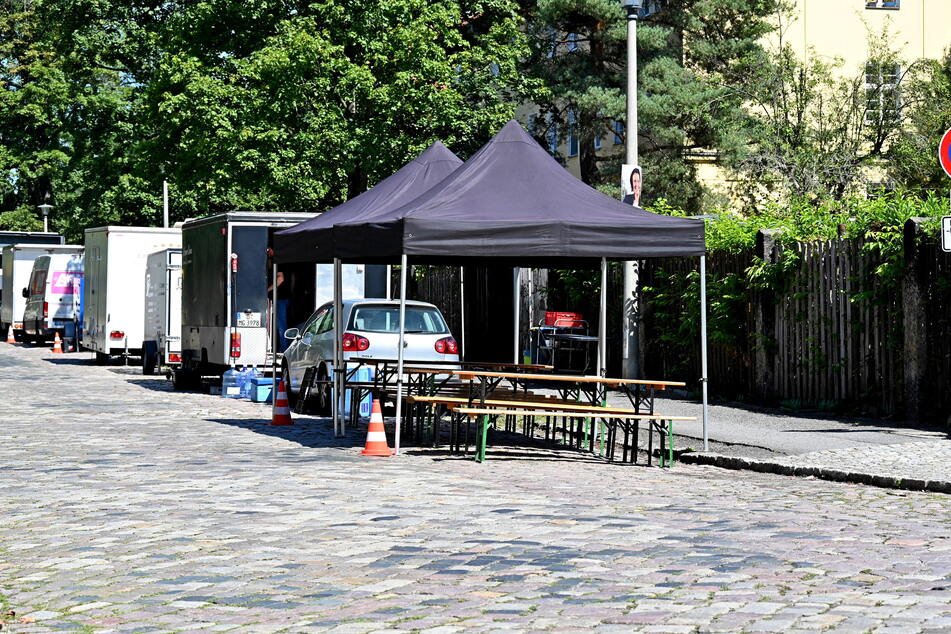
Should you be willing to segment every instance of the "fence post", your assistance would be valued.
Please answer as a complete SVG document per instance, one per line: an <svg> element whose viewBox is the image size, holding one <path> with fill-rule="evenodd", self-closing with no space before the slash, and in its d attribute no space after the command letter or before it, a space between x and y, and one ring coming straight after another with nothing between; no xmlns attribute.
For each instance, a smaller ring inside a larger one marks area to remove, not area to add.
<svg viewBox="0 0 951 634"><path fill-rule="evenodd" d="M753 334L754 368L754 377L756 393L762 398L770 400L779 394L775 384L776 346L776 334L775 311L776 300L775 293L759 291L754 296L754 314L755 326ZM756 256L762 259L768 264L776 264L780 256L780 248L777 239L782 229L758 230L756 238Z"/></svg>
<svg viewBox="0 0 951 634"><path fill-rule="evenodd" d="M902 281L902 304L904 337L903 354L904 410L906 419L911 422L918 422L921 418L922 389L925 375L927 371L927 336L925 304L925 291L922 282L920 255L918 247L923 218L910 218L904 225L903 239L904 247L904 269Z"/></svg>

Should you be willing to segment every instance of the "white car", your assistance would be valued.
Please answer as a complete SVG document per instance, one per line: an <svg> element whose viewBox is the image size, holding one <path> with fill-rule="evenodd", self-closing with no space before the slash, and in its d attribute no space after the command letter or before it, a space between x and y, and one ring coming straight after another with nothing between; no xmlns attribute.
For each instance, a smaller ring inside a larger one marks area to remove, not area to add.
<svg viewBox="0 0 951 634"><path fill-rule="evenodd" d="M353 357L396 360L398 352L399 328L399 301L379 299L347 299L342 302L344 318L343 351L345 361ZM299 392L306 369L315 366L317 382L326 381L332 376L334 341L334 312L332 302L319 307L300 328L291 328L285 331L285 337L293 341L283 355L282 371L291 399ZM434 362L449 362L448 368L459 362L458 346L437 306L425 302L406 301L404 363L419 365ZM318 383L323 388L317 390L316 408L321 415L330 412L330 396L325 383Z"/></svg>

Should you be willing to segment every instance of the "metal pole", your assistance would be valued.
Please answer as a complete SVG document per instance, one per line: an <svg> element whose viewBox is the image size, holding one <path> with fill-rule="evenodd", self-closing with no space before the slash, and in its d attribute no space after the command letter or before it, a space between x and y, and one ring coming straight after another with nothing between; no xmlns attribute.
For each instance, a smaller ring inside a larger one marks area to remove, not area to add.
<svg viewBox="0 0 951 634"><path fill-rule="evenodd" d="M513 295L514 303L514 362L516 364L520 363L520 358L521 354L520 347L520 292L521 268L515 268L514 273L514 291Z"/></svg>
<svg viewBox="0 0 951 634"><path fill-rule="evenodd" d="M276 261L273 261L271 282L272 286L272 297L270 315L270 322L271 340L270 345L272 356L272 390L271 394L272 406L272 421L274 420L276 404L277 386L277 325L276 321L277 305L277 275L278 269ZM289 377L281 377L285 383L285 389L289 391L291 387L288 385Z"/></svg>
<svg viewBox="0 0 951 634"><path fill-rule="evenodd" d="M464 266L459 268L460 278L460 326L461 330L459 340L459 356L461 361L465 359L464 355L465 335L465 289Z"/></svg>
<svg viewBox="0 0 951 634"><path fill-rule="evenodd" d="M167 181L163 180L163 212L164 228L169 228L169 204L168 189L168 185Z"/></svg>
<svg viewBox="0 0 951 634"><path fill-rule="evenodd" d="M637 296L638 282L638 261L624 261L623 266L622 352L622 378L639 378L641 373L639 362L640 356ZM627 37L627 100L625 140L626 144L626 163L630 165L638 165L637 77L637 7L628 7Z"/></svg>
<svg viewBox="0 0 951 634"><path fill-rule="evenodd" d="M343 378L346 372L342 349L343 324L342 305L342 266L339 258L334 258L334 316L333 320L335 348L334 357L334 390L333 409L334 429L336 437L342 437L345 433L344 425L342 418Z"/></svg>
<svg viewBox="0 0 951 634"><path fill-rule="evenodd" d="M599 323L598 360L597 369L599 376L606 376L606 342L607 320L607 259L602 257L601 262L600 308Z"/></svg>
<svg viewBox="0 0 951 634"><path fill-rule="evenodd" d="M385 296L387 300L392 299L391 278L392 272L392 265L386 265L386 287Z"/></svg>
<svg viewBox="0 0 951 634"><path fill-rule="evenodd" d="M399 322L398 355L396 413L394 443L394 454L399 455L402 415L403 376L405 335L405 308L408 264L406 254L403 254L401 260L400 299Z"/></svg>
<svg viewBox="0 0 951 634"><path fill-rule="evenodd" d="M48 233L49 232L48 225L48 218L45 214L43 219L44 223L44 233Z"/></svg>
<svg viewBox="0 0 951 634"><path fill-rule="evenodd" d="M702 417L703 443L704 451L709 451L708 428L708 384L707 351L707 313L706 290L706 274L705 255L700 257L700 279L701 323L701 376L702 398Z"/></svg>

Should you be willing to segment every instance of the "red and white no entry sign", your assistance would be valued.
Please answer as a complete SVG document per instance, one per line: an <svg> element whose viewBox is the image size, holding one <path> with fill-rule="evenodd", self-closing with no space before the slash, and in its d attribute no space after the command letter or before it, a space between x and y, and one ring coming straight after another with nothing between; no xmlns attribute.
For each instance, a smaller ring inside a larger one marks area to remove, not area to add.
<svg viewBox="0 0 951 634"><path fill-rule="evenodd" d="M948 176L951 177L951 129L949 129L943 135L939 144L939 161L942 167Z"/></svg>

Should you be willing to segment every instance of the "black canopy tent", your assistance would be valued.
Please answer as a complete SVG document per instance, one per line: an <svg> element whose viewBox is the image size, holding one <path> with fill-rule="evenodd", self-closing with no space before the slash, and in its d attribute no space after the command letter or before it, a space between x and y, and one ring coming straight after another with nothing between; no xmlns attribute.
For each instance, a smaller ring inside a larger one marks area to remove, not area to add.
<svg viewBox="0 0 951 634"><path fill-rule="evenodd" d="M441 142L437 141L396 172L365 192L303 223L276 233L274 237L275 263L333 262L332 249L335 223L347 221L367 221L381 214L387 214L416 198L437 184L464 163Z"/></svg>
<svg viewBox="0 0 951 634"><path fill-rule="evenodd" d="M274 237L273 279L277 279L277 264L334 262L334 313L339 316L343 312L340 293L342 278L340 263L332 258L335 223L345 220L369 219L381 214L388 213L430 189L462 164L461 160L440 142L436 141L414 159L369 190L303 223L276 233ZM334 417L335 431L342 433L342 420L340 415L342 396L340 373L333 373L338 387ZM335 337L338 343L335 350L334 367L342 366L340 343L343 334L339 319L335 319ZM277 285L272 289L275 306L277 301ZM272 319L272 338L276 339L275 325ZM274 375L276 378L276 356L274 357Z"/></svg>
<svg viewBox="0 0 951 634"><path fill-rule="evenodd" d="M401 411L403 348L405 325L406 274L408 262L436 264L482 264L574 268L601 267L601 325L599 329L598 372L603 374L605 355L606 288L607 261L679 256L701 257L701 340L704 442L707 446L707 397L704 221L664 216L626 205L601 193L572 176L529 136L516 121L508 122L499 133L465 163L425 193L400 207L380 210L361 220L334 222L332 244L317 249L322 259L333 259L338 269L341 262L401 262L401 293L396 445L398 451Z"/></svg>

